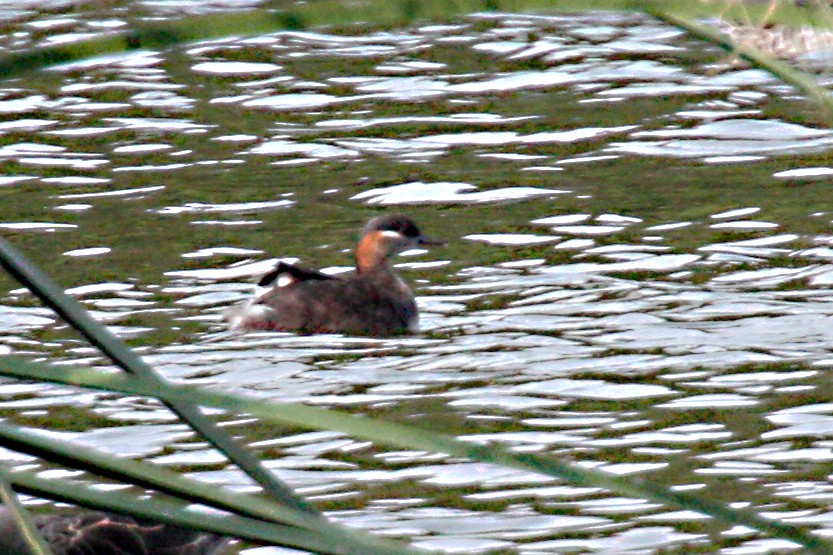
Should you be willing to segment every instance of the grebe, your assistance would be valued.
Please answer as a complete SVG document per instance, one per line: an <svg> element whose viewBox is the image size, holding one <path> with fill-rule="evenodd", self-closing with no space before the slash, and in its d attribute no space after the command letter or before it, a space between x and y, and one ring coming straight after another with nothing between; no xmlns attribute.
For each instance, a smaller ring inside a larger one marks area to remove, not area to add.
<svg viewBox="0 0 833 555"><path fill-rule="evenodd" d="M259 290L255 297L241 306L231 309L225 317L233 330L297 330L307 332L343 332L374 336L386 336L416 331L418 322L417 308L413 294L408 286L393 270L389 262L390 257L405 250L419 246L443 243L425 237L410 218L402 214L392 214L371 219L362 230L355 254L356 272L346 277L335 276L281 262L258 282Z"/></svg>

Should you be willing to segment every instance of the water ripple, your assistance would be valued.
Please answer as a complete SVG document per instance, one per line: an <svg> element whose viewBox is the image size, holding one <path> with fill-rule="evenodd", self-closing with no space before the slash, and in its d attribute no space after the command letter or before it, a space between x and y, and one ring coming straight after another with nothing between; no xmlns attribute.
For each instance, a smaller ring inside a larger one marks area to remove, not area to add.
<svg viewBox="0 0 833 555"><path fill-rule="evenodd" d="M501 444L519 452L547 453L609 472L643 478L757 507L789 504L789 511L769 513L828 534L831 488L823 479L833 448L828 386L833 310L833 213L824 204L831 171L824 159L833 144L829 129L783 119L801 99L766 74L704 53L676 29L635 14L533 15L489 12L405 29L285 32L202 41L177 52L131 52L50 68L55 87L24 79L0 91L3 174L0 178L0 228L111 330L142 345L140 354L170 379L277 400L327 406L444 431L471 442ZM716 535L703 516L527 473L421 451L391 450L336 433L272 429L246 416L215 416L260 451L268 466L340 521L450 552L516 550L523 553L700 551L763 552L787 548L739 527ZM428 232L444 237L447 246L393 262L418 295L421 334L386 339L286 333L231 334L220 323L225 309L251 296L253 278L298 255L331 273L347 271L356 229L372 215L404 206ZM0 385L2 418L117 452L189 469L199 480L251 492L255 487L157 401L5 380ZM23 289L10 287L0 303L0 352L95 367L107 363ZM11 50L109 32L129 24L115 12L36 15L34 10L3 12L11 31L0 41ZM239 2L143 3L149 17L239 9ZM9 460L34 463L9 451Z"/></svg>

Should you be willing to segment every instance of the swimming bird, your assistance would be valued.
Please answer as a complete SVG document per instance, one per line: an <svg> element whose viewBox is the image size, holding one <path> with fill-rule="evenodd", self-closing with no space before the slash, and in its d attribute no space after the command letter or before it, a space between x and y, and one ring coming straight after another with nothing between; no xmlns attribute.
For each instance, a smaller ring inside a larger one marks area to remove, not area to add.
<svg viewBox="0 0 833 555"><path fill-rule="evenodd" d="M297 330L307 332L343 332L374 336L386 336L416 331L418 322L417 308L413 294L408 286L392 269L388 258L403 251L420 246L443 243L424 236L410 218L403 214L391 214L374 218L364 226L355 252L356 272L345 277L331 275L281 262L258 282L259 291L250 301L227 312L226 318L233 330Z"/></svg>
<svg viewBox="0 0 833 555"><path fill-rule="evenodd" d="M73 515L43 515L34 517L36 525L47 541L54 555L220 555L229 541L227 538L159 523L141 522L130 517L100 512L87 512ZM0 508L0 555L30 555L29 551L8 510Z"/></svg>

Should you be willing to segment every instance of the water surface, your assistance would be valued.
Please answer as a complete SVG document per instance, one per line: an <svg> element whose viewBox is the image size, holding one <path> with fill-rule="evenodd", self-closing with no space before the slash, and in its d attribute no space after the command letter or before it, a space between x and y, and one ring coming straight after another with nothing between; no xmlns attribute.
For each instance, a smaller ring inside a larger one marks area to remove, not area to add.
<svg viewBox="0 0 833 555"><path fill-rule="evenodd" d="M317 29L208 41L165 52L135 52L56 68L0 89L0 231L169 379L333 408L446 431L463 439L556 456L619 474L642 476L738 506L753 505L771 517L829 533L833 420L828 369L833 363L831 131L813 124L814 107L764 72L742 67L668 26L633 14L527 15L485 13L398 29ZM266 427L245 418L226 417L227 424L259 450L278 475L341 522L451 553L771 553L796 549L743 528L725 529L698 514L531 474L434 454L374 446L336 433ZM254 280L280 259L338 271L349 269L356 232L367 218L403 210L447 246L402 256L396 266L417 291L422 333L395 339L269 333L230 335L221 322L222 311L252 294ZM250 483L154 400L5 380L0 386L2 416L114 453L143 458L224 486L250 489ZM0 354L46 357L70 364L105 365L103 359L6 275L0 281ZM64 13L59 5L50 11L3 10L5 49L75 40L126 26L126 14L116 6L89 13ZM165 17L196 6L147 2L142 9ZM282 552L240 546L249 555Z"/></svg>

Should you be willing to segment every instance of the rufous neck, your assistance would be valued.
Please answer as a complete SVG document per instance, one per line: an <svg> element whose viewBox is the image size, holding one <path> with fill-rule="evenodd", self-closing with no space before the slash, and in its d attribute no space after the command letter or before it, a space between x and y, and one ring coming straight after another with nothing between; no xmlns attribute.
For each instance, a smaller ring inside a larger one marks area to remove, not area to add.
<svg viewBox="0 0 833 555"><path fill-rule="evenodd" d="M356 269L357 273L367 273L377 269L387 267L387 252L384 246L384 242L381 231L374 231L363 236L360 240L357 246L355 255L356 261Z"/></svg>

